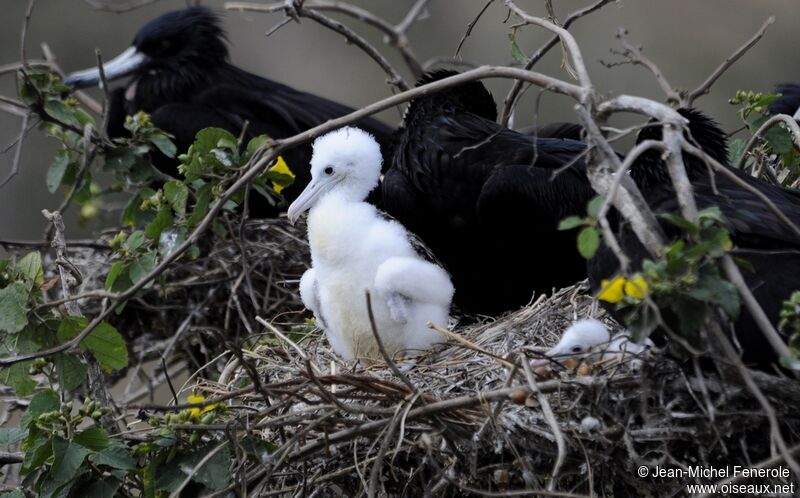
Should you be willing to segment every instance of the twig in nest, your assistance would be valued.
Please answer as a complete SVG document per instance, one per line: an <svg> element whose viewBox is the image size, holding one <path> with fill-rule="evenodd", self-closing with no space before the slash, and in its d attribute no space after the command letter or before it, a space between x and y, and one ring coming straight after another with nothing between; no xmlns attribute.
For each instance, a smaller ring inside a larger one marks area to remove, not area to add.
<svg viewBox="0 0 800 498"><path fill-rule="evenodd" d="M543 414L551 429L557 445L558 453L553 468L547 488L550 492L554 490L555 484L566 455L566 443L563 435L548 399L541 391L528 362L522 360L522 365L525 376L532 392L536 394L539 403Z"/></svg>

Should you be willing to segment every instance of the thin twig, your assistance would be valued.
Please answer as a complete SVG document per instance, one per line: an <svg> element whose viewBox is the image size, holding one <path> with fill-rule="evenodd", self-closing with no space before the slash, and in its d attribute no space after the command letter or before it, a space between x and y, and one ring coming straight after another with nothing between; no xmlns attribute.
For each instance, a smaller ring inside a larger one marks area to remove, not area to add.
<svg viewBox="0 0 800 498"><path fill-rule="evenodd" d="M20 132L16 141L16 147L11 167L11 169L6 177L0 183L0 188L2 188L18 174L19 168L25 137L28 131L28 123L30 116L30 111L24 114L22 118Z"/></svg>
<svg viewBox="0 0 800 498"><path fill-rule="evenodd" d="M711 87L721 75L739 59L764 36L769 26L775 22L775 16L770 16L755 35L722 62L702 84L690 92L682 104L685 107L691 107L697 98L708 93Z"/></svg>

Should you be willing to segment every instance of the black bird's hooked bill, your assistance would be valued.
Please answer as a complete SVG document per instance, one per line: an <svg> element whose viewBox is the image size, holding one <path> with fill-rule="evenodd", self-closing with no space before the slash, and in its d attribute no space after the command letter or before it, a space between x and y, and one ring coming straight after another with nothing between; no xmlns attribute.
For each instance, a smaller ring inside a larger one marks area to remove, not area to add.
<svg viewBox="0 0 800 498"><path fill-rule="evenodd" d="M292 136L330 120L351 113L353 109L322 97L303 92L245 71L229 63L229 55L224 31L219 17L206 7L192 7L164 14L146 24L136 35L130 48L104 64L105 77L110 81L130 76L127 86L111 91L108 132L111 137L125 136L124 123L125 117L139 111L149 112L154 125L173 135L179 151L185 151L193 141L196 133L206 127L221 127L238 136L247 124L245 139L264 134L276 139ZM310 179L309 162L311 153L310 144L285 151L284 158L296 176L295 184L282 192L291 201L303 189ZM354 123L374 135L385 152L392 129L371 117ZM99 68L93 68L68 74L65 84L80 88L96 85L100 79ZM160 157L154 159L155 165L164 172L173 176L177 173L175 161Z"/></svg>
<svg viewBox="0 0 800 498"><path fill-rule="evenodd" d="M494 314L527 304L534 292L551 292L553 288L571 284L586 277L586 264L577 251L575 231L558 231L559 222L567 216L582 214L594 194L585 174L585 166L578 157L585 148L582 142L567 139L531 137L502 127L496 123L496 104L481 82L471 82L416 99L408 106L403 124L394 137L392 164L384 175L383 196L385 210L422 239L451 273L456 290L455 303L466 311ZM451 71L435 71L424 76L420 84L457 74Z"/></svg>

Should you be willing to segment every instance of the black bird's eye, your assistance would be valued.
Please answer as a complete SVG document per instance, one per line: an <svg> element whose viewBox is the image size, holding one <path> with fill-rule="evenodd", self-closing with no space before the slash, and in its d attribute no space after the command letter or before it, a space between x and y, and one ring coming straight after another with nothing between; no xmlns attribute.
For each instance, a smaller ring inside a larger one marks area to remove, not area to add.
<svg viewBox="0 0 800 498"><path fill-rule="evenodd" d="M327 166L323 171L326 175L330 175L332 174L334 170L332 166Z"/></svg>
<svg viewBox="0 0 800 498"><path fill-rule="evenodd" d="M580 346L574 346L572 349L572 353L579 353L581 352L583 348Z"/></svg>

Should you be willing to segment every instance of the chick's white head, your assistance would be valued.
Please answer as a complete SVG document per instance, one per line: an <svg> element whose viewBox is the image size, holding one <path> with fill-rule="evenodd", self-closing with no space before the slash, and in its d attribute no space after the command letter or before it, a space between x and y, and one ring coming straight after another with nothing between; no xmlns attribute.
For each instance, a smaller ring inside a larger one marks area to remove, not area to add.
<svg viewBox="0 0 800 498"><path fill-rule="evenodd" d="M292 203L287 212L289 220L293 223L304 212L310 209L322 198L331 193L337 193L347 200L356 202L363 201L378 184L381 172L382 158L380 147L372 135L358 128L352 127L345 127L321 136L314 142L311 163L312 180L296 200Z"/></svg>
<svg viewBox="0 0 800 498"><path fill-rule="evenodd" d="M547 357L557 360L561 358L576 355L580 355L588 352L593 348L599 345L606 343L610 340L610 335L604 324L597 320L591 319L583 319L575 322L567 329L558 344L552 347L546 354ZM534 366L540 366L548 363L547 359L538 359L531 363Z"/></svg>

